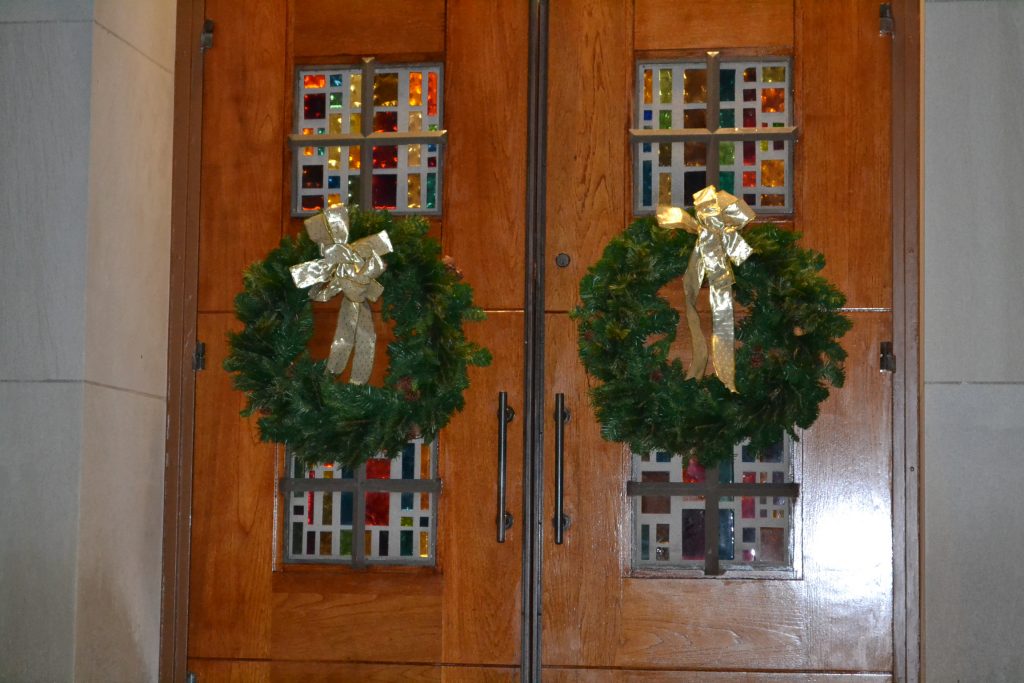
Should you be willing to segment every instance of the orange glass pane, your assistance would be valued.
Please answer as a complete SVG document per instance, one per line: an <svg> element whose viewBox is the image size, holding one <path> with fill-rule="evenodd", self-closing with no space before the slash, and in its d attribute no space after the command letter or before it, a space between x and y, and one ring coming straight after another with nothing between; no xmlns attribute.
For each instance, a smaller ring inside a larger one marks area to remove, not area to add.
<svg viewBox="0 0 1024 683"><path fill-rule="evenodd" d="M761 110L765 113L785 112L785 90L782 88L763 88L761 95Z"/></svg>
<svg viewBox="0 0 1024 683"><path fill-rule="evenodd" d="M779 194L762 194L760 197L760 202L761 206L767 206L780 207L785 206L785 195Z"/></svg>
<svg viewBox="0 0 1024 683"><path fill-rule="evenodd" d="M706 128L706 110L702 109L688 109L684 111L684 128Z"/></svg>
<svg viewBox="0 0 1024 683"><path fill-rule="evenodd" d="M684 72L684 102L689 103L703 103L707 101L707 73L706 69L686 69Z"/></svg>
<svg viewBox="0 0 1024 683"><path fill-rule="evenodd" d="M707 157L707 144L703 142L686 142L684 145L684 164L688 166L705 166Z"/></svg>
<svg viewBox="0 0 1024 683"><path fill-rule="evenodd" d="M340 194L328 194L327 201L328 207L333 207L342 206L343 202Z"/></svg>
<svg viewBox="0 0 1024 683"><path fill-rule="evenodd" d="M361 148L358 146L349 147L349 170L359 170L361 167Z"/></svg>
<svg viewBox="0 0 1024 683"><path fill-rule="evenodd" d="M373 102L375 106L382 106L389 107L398 105L398 74L395 72L381 72L374 75L373 96Z"/></svg>
<svg viewBox="0 0 1024 683"><path fill-rule="evenodd" d="M326 83L326 78L324 74L312 74L303 76L303 84L305 89L316 89L325 87Z"/></svg>
<svg viewBox="0 0 1024 683"><path fill-rule="evenodd" d="M428 74L428 97L427 101L428 105L428 116L437 116L438 94L438 75L432 72Z"/></svg>
<svg viewBox="0 0 1024 683"><path fill-rule="evenodd" d="M653 104L653 69L645 69L643 73L644 95L644 104Z"/></svg>
<svg viewBox="0 0 1024 683"><path fill-rule="evenodd" d="M772 160L765 160L761 161L761 184L765 187L781 187L785 185L785 161L777 158Z"/></svg>
<svg viewBox="0 0 1024 683"><path fill-rule="evenodd" d="M742 177L742 183L744 187L755 187L757 184L756 176L756 172L752 171L744 171Z"/></svg>
<svg viewBox="0 0 1024 683"><path fill-rule="evenodd" d="M409 106L422 106L422 72L411 72L409 75Z"/></svg>

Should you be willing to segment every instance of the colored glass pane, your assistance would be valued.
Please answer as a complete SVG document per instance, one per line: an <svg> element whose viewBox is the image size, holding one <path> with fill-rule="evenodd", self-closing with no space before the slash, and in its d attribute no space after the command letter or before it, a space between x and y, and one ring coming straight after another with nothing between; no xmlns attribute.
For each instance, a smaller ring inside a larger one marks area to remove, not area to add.
<svg viewBox="0 0 1024 683"><path fill-rule="evenodd" d="M341 167L341 147L330 147L328 150L328 168L332 170L339 170ZM330 176L328 182L330 188Z"/></svg>
<svg viewBox="0 0 1024 683"><path fill-rule="evenodd" d="M730 171L720 171L720 181L721 189L731 194L735 192L735 179L734 172Z"/></svg>
<svg viewBox="0 0 1024 683"><path fill-rule="evenodd" d="M344 203L343 202L340 194L328 194L327 199L327 206L330 208L340 206Z"/></svg>
<svg viewBox="0 0 1024 683"><path fill-rule="evenodd" d="M782 82L786 80L786 66L766 66L762 68L762 81L767 83Z"/></svg>
<svg viewBox="0 0 1024 683"><path fill-rule="evenodd" d="M333 135L339 135L343 133L343 116L340 114L332 114L329 118L329 132Z"/></svg>
<svg viewBox="0 0 1024 683"><path fill-rule="evenodd" d="M373 128L374 132L397 132L398 113L393 111L379 111L374 113L373 122Z"/></svg>
<svg viewBox="0 0 1024 683"><path fill-rule="evenodd" d="M398 74L394 72L378 72L374 74L373 93L373 102L375 106L392 107L398 105Z"/></svg>
<svg viewBox="0 0 1024 683"><path fill-rule="evenodd" d="M743 161L744 165L753 166L756 161L756 154L755 143L752 141L743 141Z"/></svg>
<svg viewBox="0 0 1024 683"><path fill-rule="evenodd" d="M684 69L684 102L690 104L707 102L707 73L706 69Z"/></svg>
<svg viewBox="0 0 1024 683"><path fill-rule="evenodd" d="M329 107L332 109L338 109L343 108L343 103L342 94L339 92L335 92L329 94Z"/></svg>
<svg viewBox="0 0 1024 683"><path fill-rule="evenodd" d="M408 102L410 106L422 106L422 99L423 85L422 72L409 72L409 95Z"/></svg>
<svg viewBox="0 0 1024 683"><path fill-rule="evenodd" d="M324 208L324 199L322 195L302 195L302 209L309 211L316 211Z"/></svg>
<svg viewBox="0 0 1024 683"><path fill-rule="evenodd" d="M419 554L421 558L425 558L429 557L429 534L426 532L419 532Z"/></svg>
<svg viewBox="0 0 1024 683"><path fill-rule="evenodd" d="M688 109L684 111L684 128L706 128L706 110L702 109Z"/></svg>
<svg viewBox="0 0 1024 683"><path fill-rule="evenodd" d="M752 89L743 89L743 102L751 102L756 101L756 89L750 88Z"/></svg>
<svg viewBox="0 0 1024 683"><path fill-rule="evenodd" d="M352 75L350 79L350 97L353 108L361 108L362 104L362 75L357 73Z"/></svg>
<svg viewBox="0 0 1024 683"><path fill-rule="evenodd" d="M719 113L719 128L735 128L735 109L722 109Z"/></svg>
<svg viewBox="0 0 1024 683"><path fill-rule="evenodd" d="M756 82L757 80L756 67L746 67L743 72L743 82Z"/></svg>
<svg viewBox="0 0 1024 683"><path fill-rule="evenodd" d="M330 77L330 86L333 88L338 88L343 87L343 76L340 74L332 74Z"/></svg>
<svg viewBox="0 0 1024 683"><path fill-rule="evenodd" d="M438 92L438 77L436 73L430 72L428 75L428 116L437 116Z"/></svg>
<svg viewBox="0 0 1024 683"><path fill-rule="evenodd" d="M350 115L349 132L356 133L361 133L361 114L356 113Z"/></svg>
<svg viewBox="0 0 1024 683"><path fill-rule="evenodd" d="M761 160L761 184L765 187L780 187L785 185L785 164L784 160L779 159Z"/></svg>
<svg viewBox="0 0 1024 683"><path fill-rule="evenodd" d="M423 116L421 112L410 112L408 116L408 131L413 132L422 131L423 127L422 123L423 119Z"/></svg>
<svg viewBox="0 0 1024 683"><path fill-rule="evenodd" d="M373 147L373 167L382 169L387 168L396 168L398 164L398 147L393 145L387 146Z"/></svg>
<svg viewBox="0 0 1024 683"><path fill-rule="evenodd" d="M407 165L413 168L421 166L421 145L417 144L408 145L407 152Z"/></svg>
<svg viewBox="0 0 1024 683"><path fill-rule="evenodd" d="M719 163L723 166L732 166L735 162L735 142L721 142L719 145Z"/></svg>
<svg viewBox="0 0 1024 683"><path fill-rule="evenodd" d="M324 172L323 166L318 165L305 165L302 167L301 186L306 189L323 188Z"/></svg>
<svg viewBox="0 0 1024 683"><path fill-rule="evenodd" d="M761 111L765 113L777 113L785 111L785 89L781 88L764 88L761 93Z"/></svg>
<svg viewBox="0 0 1024 683"><path fill-rule="evenodd" d="M743 187L757 187L756 171L744 171L742 175L742 181Z"/></svg>
<svg viewBox="0 0 1024 683"><path fill-rule="evenodd" d="M700 483L705 481L706 477L706 470L695 457L690 457L685 461L685 465L682 469L682 481L685 483Z"/></svg>
<svg viewBox="0 0 1024 683"><path fill-rule="evenodd" d="M341 184L341 176L334 174L329 174L327 180L327 185L328 189L340 189L342 185Z"/></svg>
<svg viewBox="0 0 1024 683"><path fill-rule="evenodd" d="M684 194L686 205L692 204L692 199L693 195L702 189L707 185L705 171L684 172Z"/></svg>
<svg viewBox="0 0 1024 683"><path fill-rule="evenodd" d="M719 81L720 86L720 101L725 102L730 102L735 100L736 69L721 69Z"/></svg>
<svg viewBox="0 0 1024 683"><path fill-rule="evenodd" d="M689 560L701 560L704 556L705 547L704 510L682 510L682 558Z"/></svg>
<svg viewBox="0 0 1024 683"><path fill-rule="evenodd" d="M659 205L671 205L671 183L672 177L670 173L659 173Z"/></svg>
<svg viewBox="0 0 1024 683"><path fill-rule="evenodd" d="M366 494L366 501L365 522L367 525L380 526L384 526L388 524L390 515L390 494L385 492L370 492Z"/></svg>
<svg viewBox="0 0 1024 683"><path fill-rule="evenodd" d="M659 153L658 151L659 166L663 167L667 167L671 166L672 158L672 143L659 143L658 147Z"/></svg>
<svg viewBox="0 0 1024 683"><path fill-rule="evenodd" d="M782 207L785 206L785 195L781 194L762 194L760 197L760 206Z"/></svg>
<svg viewBox="0 0 1024 683"><path fill-rule="evenodd" d="M400 496L400 506L403 511L413 510L413 493L402 493ZM409 519L409 526L411 526L411 518L407 518L403 518L403 526L405 519Z"/></svg>
<svg viewBox="0 0 1024 683"><path fill-rule="evenodd" d="M752 108L743 108L743 126L746 128L752 128L756 127L756 109Z"/></svg>
<svg viewBox="0 0 1024 683"><path fill-rule="evenodd" d="M640 554L641 560L650 560L650 525L641 525L641 543Z"/></svg>
<svg viewBox="0 0 1024 683"><path fill-rule="evenodd" d="M649 159L642 162L642 176L641 189L642 203L646 206L652 206L652 163Z"/></svg>
<svg viewBox="0 0 1024 683"><path fill-rule="evenodd" d="M659 129L672 129L672 112L669 110L663 110L659 112Z"/></svg>
<svg viewBox="0 0 1024 683"><path fill-rule="evenodd" d="M643 74L643 88L644 104L653 104L653 69L644 69Z"/></svg>
<svg viewBox="0 0 1024 683"><path fill-rule="evenodd" d="M437 164L437 160L436 157L431 155L432 156L429 156L427 160L427 164L428 168L436 168Z"/></svg>
<svg viewBox="0 0 1024 683"><path fill-rule="evenodd" d="M672 79L672 69L659 69L659 101L664 104L670 104L672 101L673 77Z"/></svg>
<svg viewBox="0 0 1024 683"><path fill-rule="evenodd" d="M407 204L408 208L421 208L421 178L420 174L409 174L407 181Z"/></svg>
<svg viewBox="0 0 1024 683"><path fill-rule="evenodd" d="M760 550L760 560L764 562L773 563L782 563L787 561L787 555L784 529L771 527L762 527L760 530L761 539Z"/></svg>
<svg viewBox="0 0 1024 683"><path fill-rule="evenodd" d="M689 166L705 166L707 159L707 143L701 142L686 142L684 145L684 165Z"/></svg>
<svg viewBox="0 0 1024 683"><path fill-rule="evenodd" d="M303 77L303 85L305 89L315 89L324 88L326 84L326 78L324 74L308 74Z"/></svg>
<svg viewBox="0 0 1024 683"><path fill-rule="evenodd" d="M720 560L733 560L735 556L735 534L734 511L730 509L719 511L719 556Z"/></svg>
<svg viewBox="0 0 1024 683"><path fill-rule="evenodd" d="M349 170L359 170L361 166L361 147L357 146L349 147Z"/></svg>
<svg viewBox="0 0 1024 683"><path fill-rule="evenodd" d="M360 198L361 194L361 178L357 175L350 175L348 181L348 195L350 204L360 204L361 200Z"/></svg>
<svg viewBox="0 0 1024 683"><path fill-rule="evenodd" d="M372 176L372 200L374 209L394 209L396 206L397 188L397 176L390 174L385 175L381 174L376 174Z"/></svg>
<svg viewBox="0 0 1024 683"><path fill-rule="evenodd" d="M312 94L305 94L303 97L303 113L305 118L310 120L323 119L326 113L326 95L323 93L316 93Z"/></svg>
<svg viewBox="0 0 1024 683"><path fill-rule="evenodd" d="M436 193L437 173L429 173L427 176L426 208L431 209L436 208L437 202Z"/></svg>
<svg viewBox="0 0 1024 683"><path fill-rule="evenodd" d="M303 156L314 156L315 152L315 148L313 147L306 147L304 148L303 149Z"/></svg>
<svg viewBox="0 0 1024 683"><path fill-rule="evenodd" d="M669 513L671 509L671 499L667 496L641 496L641 511L646 514L662 514ZM642 481L647 482L669 482L669 472L644 472L642 475Z"/></svg>

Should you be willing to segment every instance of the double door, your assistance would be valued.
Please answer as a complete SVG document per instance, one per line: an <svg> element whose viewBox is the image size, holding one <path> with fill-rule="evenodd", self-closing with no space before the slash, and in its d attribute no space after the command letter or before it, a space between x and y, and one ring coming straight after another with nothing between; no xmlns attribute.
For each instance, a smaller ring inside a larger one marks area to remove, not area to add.
<svg viewBox="0 0 1024 683"><path fill-rule="evenodd" d="M663 0L423 1L207 0L205 11L216 27L204 64L197 337L207 345L207 367L196 379L187 660L199 680L682 681L888 679L893 668L892 394L891 377L878 371L878 345L892 336L890 41L878 33L878 3L867 1L670 2ZM578 282L612 237L633 219L636 167L628 132L636 123L637 61L701 60L708 49L728 57L789 59L798 138L793 149L792 212L781 219L829 259L825 274L846 293L854 330L846 337L848 383L825 403L820 421L802 437L799 571L781 580L655 576L634 570L630 456L621 445L603 441L587 398L588 380L576 355L575 328L567 313L576 305ZM259 442L254 423L237 417L244 400L221 367L242 270L303 226L292 214L292 161L286 138L293 130L296 68L309 65L353 64L370 55L380 64L438 62L444 65L443 114L448 136L443 156L440 215L431 219L432 232L459 266L488 320L467 325L469 337L493 350L493 365L472 370L465 408L440 435L436 566L360 568L286 562L278 480L287 471L281 449ZM504 543L496 542L497 398L504 391L517 416L508 426L507 506L515 521ZM565 425L564 510L572 521L561 544L554 544L554 399L562 393L573 418Z"/></svg>

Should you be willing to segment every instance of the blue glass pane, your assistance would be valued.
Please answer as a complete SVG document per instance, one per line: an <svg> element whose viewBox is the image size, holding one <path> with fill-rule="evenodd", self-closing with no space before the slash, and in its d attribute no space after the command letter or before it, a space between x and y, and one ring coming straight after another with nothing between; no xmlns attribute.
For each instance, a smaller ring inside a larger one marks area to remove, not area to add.
<svg viewBox="0 0 1024 683"><path fill-rule="evenodd" d="M402 479L414 479L416 444L408 443L403 448L401 465L402 469Z"/></svg>
<svg viewBox="0 0 1024 683"><path fill-rule="evenodd" d="M642 204L649 207L652 203L652 163L649 159L642 162Z"/></svg>
<svg viewBox="0 0 1024 683"><path fill-rule="evenodd" d="M722 560L734 560L734 510L719 510L719 558Z"/></svg>

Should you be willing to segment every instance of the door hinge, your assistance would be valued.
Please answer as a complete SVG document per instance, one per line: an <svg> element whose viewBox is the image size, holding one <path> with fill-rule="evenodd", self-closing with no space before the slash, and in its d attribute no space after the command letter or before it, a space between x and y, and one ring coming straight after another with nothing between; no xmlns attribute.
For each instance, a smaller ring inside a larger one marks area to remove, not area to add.
<svg viewBox="0 0 1024 683"><path fill-rule="evenodd" d="M881 3L879 9L879 35L891 37L894 35L894 20L892 7L891 3Z"/></svg>
<svg viewBox="0 0 1024 683"><path fill-rule="evenodd" d="M205 350L205 343L197 340L195 347L192 366L194 371L199 371L204 370L206 365Z"/></svg>
<svg viewBox="0 0 1024 683"><path fill-rule="evenodd" d="M896 366L896 359L894 353L892 341L886 341L880 343L880 355L879 359L880 367L880 371L885 372L895 372Z"/></svg>
<svg viewBox="0 0 1024 683"><path fill-rule="evenodd" d="M204 22L199 42L200 50L203 52L213 47L214 27L214 22L207 18Z"/></svg>

